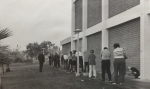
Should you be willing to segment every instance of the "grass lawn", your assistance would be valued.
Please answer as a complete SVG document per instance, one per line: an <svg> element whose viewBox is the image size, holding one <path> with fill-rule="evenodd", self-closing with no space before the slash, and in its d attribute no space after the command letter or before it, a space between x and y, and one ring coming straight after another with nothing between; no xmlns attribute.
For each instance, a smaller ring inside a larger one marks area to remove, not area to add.
<svg viewBox="0 0 150 89"><path fill-rule="evenodd" d="M73 76L76 74L72 73L67 73L56 68L50 67L49 65L45 64L43 70L43 72L39 72L38 68L39 68L38 64L15 64L11 65L11 72L5 73L2 78L2 85L3 89L122 89L121 87L115 86L109 83L103 82L102 82L100 78L96 79L92 79L90 80L88 79L90 78L82 76L78 77ZM124 87L123 89L126 89Z"/></svg>

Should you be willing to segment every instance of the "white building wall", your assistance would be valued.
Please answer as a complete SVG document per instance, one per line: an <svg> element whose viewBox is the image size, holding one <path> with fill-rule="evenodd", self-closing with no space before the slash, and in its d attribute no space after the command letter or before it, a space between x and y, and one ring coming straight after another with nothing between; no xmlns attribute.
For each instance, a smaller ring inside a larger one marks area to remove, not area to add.
<svg viewBox="0 0 150 89"><path fill-rule="evenodd" d="M102 12L103 10L102 18L102 22L94 26L89 28L86 31L85 28L86 24L85 23L87 23L85 19L83 22L84 23L83 27L84 27L83 32L80 32L79 37L80 38L88 36L98 32L102 31L102 49L104 46L108 46L108 33L107 29L112 27L126 22L140 17L140 29L141 33L140 35L141 39L140 40L139 38L141 47L140 50L141 53L140 58L140 65L141 79L146 79L150 80L149 74L150 76L150 71L147 71L150 66L150 14L150 0L140 0L140 5L138 5L134 7L108 19L107 14L108 16L108 0L102 0L103 7ZM70 48L74 49L74 40L77 40L77 35L72 33L71 46L73 46ZM74 27L74 10L73 8L72 10L72 29L71 31L73 32L75 30ZM61 44L65 44L68 42L66 41L62 41ZM87 45L86 42L87 44L86 40L83 44L83 45ZM74 7L74 2L72 2L72 5L74 9ZM86 10L86 8L87 7L82 7L85 8L84 10ZM86 17L86 14L82 15ZM83 12L86 13L86 12L87 11ZM85 50L87 49L85 48L84 48Z"/></svg>
<svg viewBox="0 0 150 89"><path fill-rule="evenodd" d="M140 48L141 52L140 59L141 59L140 63L142 64L140 64L141 70L141 78L144 79L150 79L150 71L148 71L148 68L150 68L150 49L149 51L150 47L150 15L148 15L149 13L150 7L149 9L150 1L148 0L141 0L140 5L141 5L141 9L142 9L140 17L141 19L140 26L142 27L140 28L141 34L141 40L140 38L141 42L141 50Z"/></svg>

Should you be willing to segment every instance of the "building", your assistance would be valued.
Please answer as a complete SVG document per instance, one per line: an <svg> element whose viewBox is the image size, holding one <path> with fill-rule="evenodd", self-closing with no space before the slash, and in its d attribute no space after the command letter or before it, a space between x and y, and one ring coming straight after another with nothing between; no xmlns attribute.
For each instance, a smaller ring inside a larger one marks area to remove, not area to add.
<svg viewBox="0 0 150 89"><path fill-rule="evenodd" d="M115 43L119 43L122 47L126 49L126 52L129 57L126 61L126 65L129 66L133 66L139 69L141 73L141 79L150 79L149 74L150 76L150 70L149 72L147 68L149 68L150 66L150 14L150 0L72 0L72 22L71 37L65 39L61 41L61 42L63 53L67 53L71 50L77 49L77 34L74 33L74 30L78 29L82 29L82 32L79 33L80 43L79 49L83 52L86 50L89 51L90 49L94 49L97 57L96 62L97 60L97 70L101 72L100 54L101 50L105 47L108 47L111 52L113 51L113 44Z"/></svg>

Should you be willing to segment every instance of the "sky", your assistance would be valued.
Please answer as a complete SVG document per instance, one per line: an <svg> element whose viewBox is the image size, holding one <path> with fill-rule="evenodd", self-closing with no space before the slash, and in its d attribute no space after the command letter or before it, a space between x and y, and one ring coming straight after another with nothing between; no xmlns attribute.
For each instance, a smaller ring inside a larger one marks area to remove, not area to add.
<svg viewBox="0 0 150 89"><path fill-rule="evenodd" d="M8 28L12 31L13 35L11 37L1 40L0 43L2 45L9 45L11 49L15 49L17 46L18 45L22 51L26 49L26 45L29 43L37 42L40 43L43 41L51 41L51 42L56 44L56 45L60 46L60 41L70 36L71 34L71 30L70 32L71 26L71 0L0 0L0 29L7 28Z"/></svg>

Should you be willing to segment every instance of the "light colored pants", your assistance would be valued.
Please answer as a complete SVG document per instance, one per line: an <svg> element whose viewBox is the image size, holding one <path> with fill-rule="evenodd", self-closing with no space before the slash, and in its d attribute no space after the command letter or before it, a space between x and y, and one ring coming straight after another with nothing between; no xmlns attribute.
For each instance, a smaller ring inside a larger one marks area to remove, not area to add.
<svg viewBox="0 0 150 89"><path fill-rule="evenodd" d="M91 79L92 74L95 78L97 76L96 73L96 65L89 65L89 76Z"/></svg>

